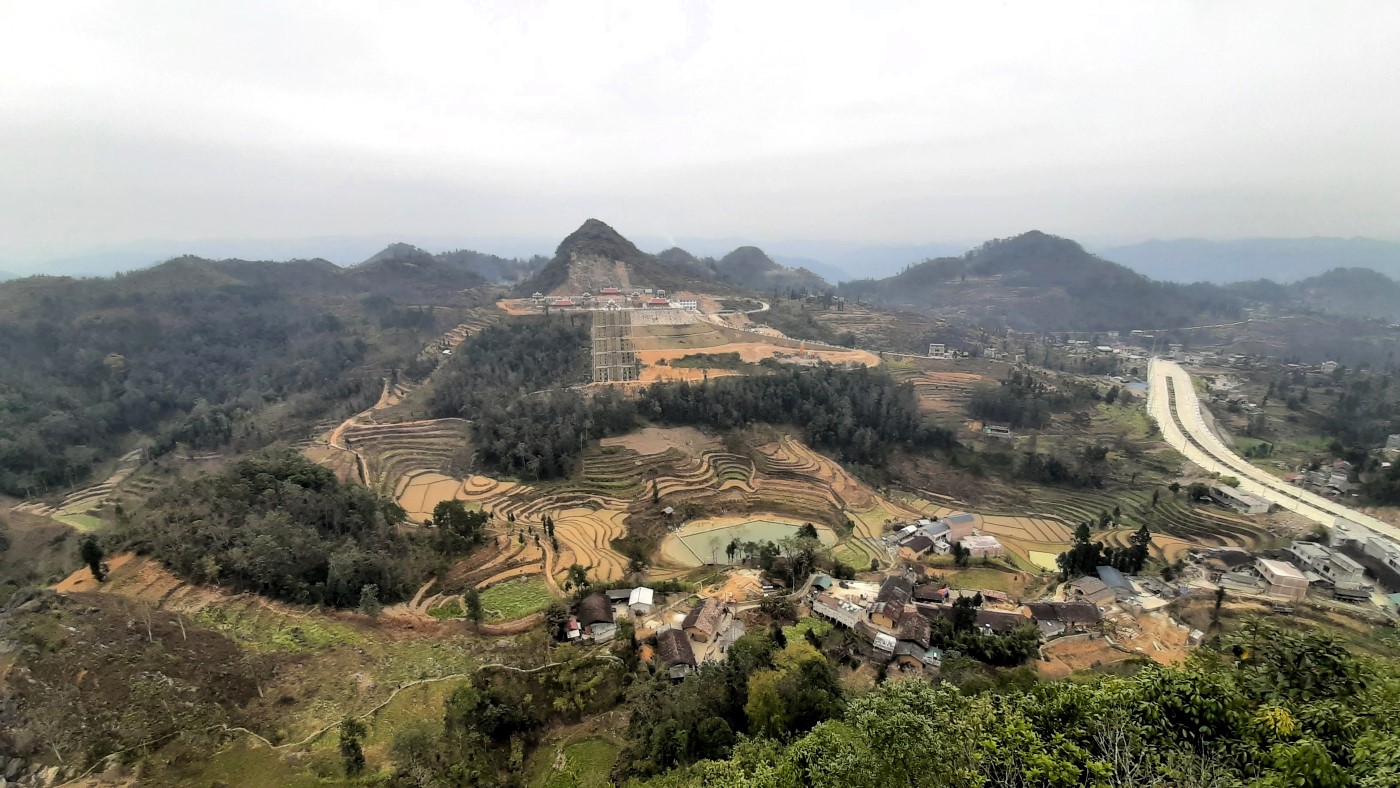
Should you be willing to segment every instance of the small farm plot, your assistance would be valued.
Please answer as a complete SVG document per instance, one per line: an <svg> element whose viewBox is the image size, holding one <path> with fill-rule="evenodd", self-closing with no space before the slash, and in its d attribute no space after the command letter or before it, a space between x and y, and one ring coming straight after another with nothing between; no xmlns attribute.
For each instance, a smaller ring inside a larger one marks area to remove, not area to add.
<svg viewBox="0 0 1400 788"><path fill-rule="evenodd" d="M735 539L741 542L776 542L796 535L802 524L777 515L763 515L758 519L723 518L692 521L664 539L660 548L660 555L668 563L681 566L696 566L731 562L725 548ZM838 542L836 535L829 527L814 524L820 541L828 547ZM734 559L742 557L736 552Z"/></svg>
<svg viewBox="0 0 1400 788"><path fill-rule="evenodd" d="M532 577L507 580L481 590L480 599L483 612L488 621L507 621L521 618L544 609L554 600L544 580Z"/></svg>

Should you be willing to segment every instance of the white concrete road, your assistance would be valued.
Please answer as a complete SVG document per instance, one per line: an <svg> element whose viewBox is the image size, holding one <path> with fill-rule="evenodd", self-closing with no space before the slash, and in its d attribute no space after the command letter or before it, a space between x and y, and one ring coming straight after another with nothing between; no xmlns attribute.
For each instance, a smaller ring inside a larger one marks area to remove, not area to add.
<svg viewBox="0 0 1400 788"><path fill-rule="evenodd" d="M1150 362L1148 408L1149 414L1157 421L1167 442L1191 461L1209 472L1239 478L1241 489L1328 527L1333 526L1338 517L1366 527L1393 540L1400 541L1400 528L1345 506L1335 501L1292 485L1251 464L1228 447L1206 426L1201 413L1201 406L1190 376L1176 362L1155 358Z"/></svg>

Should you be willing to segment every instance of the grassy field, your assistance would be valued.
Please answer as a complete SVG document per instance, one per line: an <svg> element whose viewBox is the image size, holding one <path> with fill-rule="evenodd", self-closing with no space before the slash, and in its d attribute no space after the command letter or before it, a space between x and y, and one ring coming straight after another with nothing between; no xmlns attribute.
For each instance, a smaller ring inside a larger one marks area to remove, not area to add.
<svg viewBox="0 0 1400 788"><path fill-rule="evenodd" d="M463 615L464 611L460 603L457 600L453 599L445 603L432 608L428 612L429 615L438 619L446 619L459 618Z"/></svg>
<svg viewBox="0 0 1400 788"><path fill-rule="evenodd" d="M529 784L532 788L603 788L610 785L609 774L620 749L610 741L600 738L586 738L566 743L561 747L542 749L536 756ZM562 760L562 768L555 768Z"/></svg>
<svg viewBox="0 0 1400 788"><path fill-rule="evenodd" d="M483 590L480 595L482 608L488 620L498 621L518 619L544 609L554 600L543 579L533 578L523 578L503 582Z"/></svg>
<svg viewBox="0 0 1400 788"><path fill-rule="evenodd" d="M221 632L251 650L261 652L301 653L321 651L334 645L356 643L364 638L352 628L320 617L309 617L304 620L293 619L257 609L240 609L212 603L202 609L193 617L198 624Z"/></svg>
<svg viewBox="0 0 1400 788"><path fill-rule="evenodd" d="M67 515L57 515L54 519L71 526L82 531L88 531L100 528L103 524L101 520L95 516L83 514L69 514Z"/></svg>

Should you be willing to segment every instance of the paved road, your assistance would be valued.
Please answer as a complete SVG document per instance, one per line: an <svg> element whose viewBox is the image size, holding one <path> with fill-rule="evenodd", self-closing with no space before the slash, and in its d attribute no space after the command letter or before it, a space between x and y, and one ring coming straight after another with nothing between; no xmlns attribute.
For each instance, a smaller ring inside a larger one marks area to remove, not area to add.
<svg viewBox="0 0 1400 788"><path fill-rule="evenodd" d="M1149 368L1148 412L1158 423L1167 442L1193 462L1209 472L1236 477L1240 480L1240 489L1329 527L1333 526L1338 517L1366 527L1393 540L1400 541L1400 528L1288 483L1251 464L1225 445L1206 425L1202 417L1200 403L1189 374L1174 362L1153 358Z"/></svg>

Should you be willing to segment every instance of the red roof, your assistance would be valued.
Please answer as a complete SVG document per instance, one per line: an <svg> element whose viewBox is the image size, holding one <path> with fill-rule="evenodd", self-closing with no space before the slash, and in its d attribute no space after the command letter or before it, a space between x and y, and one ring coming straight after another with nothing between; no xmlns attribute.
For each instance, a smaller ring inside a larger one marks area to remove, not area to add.
<svg viewBox="0 0 1400 788"><path fill-rule="evenodd" d="M655 297L650 300L648 304L655 305L665 305L669 304L669 300L665 298Z"/></svg>
<svg viewBox="0 0 1400 788"><path fill-rule="evenodd" d="M612 287L603 288L601 292L604 294L618 294L621 292L618 288Z"/></svg>

